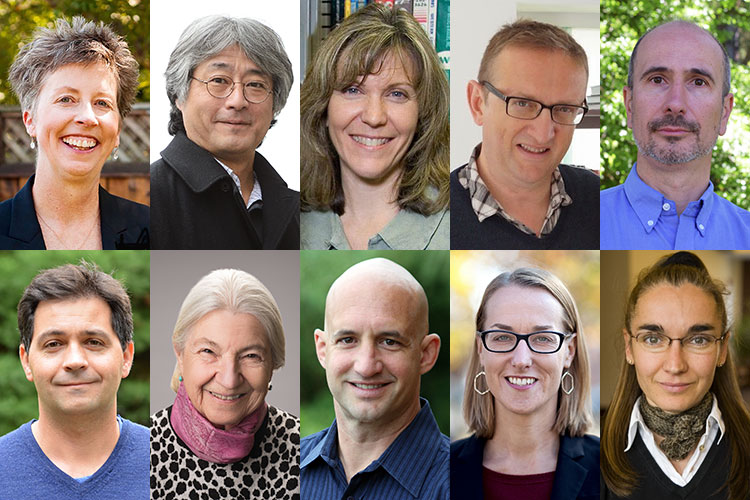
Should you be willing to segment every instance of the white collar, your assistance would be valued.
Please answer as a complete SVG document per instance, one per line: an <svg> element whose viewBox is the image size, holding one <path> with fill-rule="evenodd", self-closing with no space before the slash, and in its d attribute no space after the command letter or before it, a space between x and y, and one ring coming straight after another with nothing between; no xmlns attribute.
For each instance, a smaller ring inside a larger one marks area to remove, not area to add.
<svg viewBox="0 0 750 500"><path fill-rule="evenodd" d="M262 192L260 184L257 180L257 177L253 169L253 188L247 203L246 208L250 208L256 201L262 201ZM241 196L242 194L241 184L239 177L234 172L234 171L218 159L219 158L214 158L224 169L234 182Z"/></svg>

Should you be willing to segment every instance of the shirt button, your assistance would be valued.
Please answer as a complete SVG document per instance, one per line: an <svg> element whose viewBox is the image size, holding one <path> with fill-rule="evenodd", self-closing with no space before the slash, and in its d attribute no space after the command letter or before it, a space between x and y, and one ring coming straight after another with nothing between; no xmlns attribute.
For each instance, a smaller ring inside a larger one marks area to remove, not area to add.
<svg viewBox="0 0 750 500"><path fill-rule="evenodd" d="M654 221L652 220L650 220L646 223L650 226L653 226L654 225Z"/></svg>
<svg viewBox="0 0 750 500"><path fill-rule="evenodd" d="M705 229L704 225L703 224L699 224L698 227L701 231Z"/></svg>
<svg viewBox="0 0 750 500"><path fill-rule="evenodd" d="M669 211L670 209L671 208L669 203L664 203L662 207L664 211Z"/></svg>
<svg viewBox="0 0 750 500"><path fill-rule="evenodd" d="M700 447L700 452L703 452L705 447L706 446L702 445Z"/></svg>

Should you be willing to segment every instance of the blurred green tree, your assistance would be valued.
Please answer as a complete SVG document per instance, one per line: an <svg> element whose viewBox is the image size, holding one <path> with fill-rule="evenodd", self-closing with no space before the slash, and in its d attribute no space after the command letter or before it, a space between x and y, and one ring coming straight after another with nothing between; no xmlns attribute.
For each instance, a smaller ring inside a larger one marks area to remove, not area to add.
<svg viewBox="0 0 750 500"><path fill-rule="evenodd" d="M750 208L750 196L747 183L750 172L750 150L747 146L750 142L750 71L747 66L750 49L750 15L749 4L741 0L694 0L690 2L679 0L639 0L631 2L622 2L618 0L601 0L601 120L602 190L623 183L636 159L637 150L630 131L626 126L626 114L621 91L626 84L629 59L636 42L648 29L672 19L689 20L710 31L726 48L732 62L732 91L735 97L735 106L730 117L727 134L719 138L713 153L711 180L721 196L746 209Z"/></svg>
<svg viewBox="0 0 750 500"><path fill-rule="evenodd" d="M9 68L20 47L29 41L35 29L40 26L53 27L55 19L62 17L69 19L79 14L88 20L101 21L109 25L127 41L130 49L140 66L139 91L136 100L140 102L148 102L150 98L150 60L149 56L150 36L150 12L148 0L109 0L105 2L94 0L6 0L0 3L0 105L14 105L19 103L7 79Z"/></svg>
<svg viewBox="0 0 750 500"><path fill-rule="evenodd" d="M449 286L449 251L368 251L344 252L302 251L300 259L300 333L301 337L300 360L301 435L305 436L329 427L334 417L332 400L327 384L324 371L317 359L314 346L313 334L316 328L323 329L325 300L330 284L347 269L358 262L375 257L384 257L406 268L424 288L429 302L429 319L430 331L441 336L441 347L437 362L431 371L422 376L421 394L429 401L441 431L447 435L449 431L449 317L450 309Z"/></svg>
<svg viewBox="0 0 750 500"><path fill-rule="evenodd" d="M25 378L18 356L18 348L20 340L17 324L17 305L24 290L39 271L69 263L77 264L83 259L97 264L102 271L109 273L123 282L130 296L133 313L134 327L135 359L129 377L123 380L118 395L118 413L124 417L147 426L149 425L149 375L150 287L149 282L150 264L148 251L26 251L0 251L0 274L3 278L3 292L0 297L0 383L0 435L5 434L31 419L38 417L37 396L33 384Z"/></svg>

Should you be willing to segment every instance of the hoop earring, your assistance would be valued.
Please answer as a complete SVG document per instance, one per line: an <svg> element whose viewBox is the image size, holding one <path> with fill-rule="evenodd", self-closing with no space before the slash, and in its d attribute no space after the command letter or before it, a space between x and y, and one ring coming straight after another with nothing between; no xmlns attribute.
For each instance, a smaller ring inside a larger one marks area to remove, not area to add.
<svg viewBox="0 0 750 500"><path fill-rule="evenodd" d="M574 388L574 378L572 374L568 371L566 369L561 378L561 388L563 392L567 395L569 395L573 392ZM570 387L567 391L564 386L564 381L566 376L570 376Z"/></svg>
<svg viewBox="0 0 750 500"><path fill-rule="evenodd" d="M479 394L480 395L484 395L488 393L489 392L489 388L482 392L477 387L477 379L482 375L484 375L486 379L486 374L484 370L478 373L477 373L475 377L474 378L474 382L473 384L475 392Z"/></svg>
<svg viewBox="0 0 750 500"><path fill-rule="evenodd" d="M35 150L36 148L36 142L35 137L31 137L29 145L30 149Z"/></svg>
<svg viewBox="0 0 750 500"><path fill-rule="evenodd" d="M116 161L119 157L119 149L117 146L113 149L112 154L112 159Z"/></svg>

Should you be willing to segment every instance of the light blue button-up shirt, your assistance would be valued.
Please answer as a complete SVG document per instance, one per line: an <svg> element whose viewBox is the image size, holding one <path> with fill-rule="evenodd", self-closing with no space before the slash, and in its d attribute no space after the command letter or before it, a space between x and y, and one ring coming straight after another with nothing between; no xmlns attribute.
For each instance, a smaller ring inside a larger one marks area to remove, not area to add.
<svg viewBox="0 0 750 500"><path fill-rule="evenodd" d="M601 250L636 249L695 250L750 249L750 213L714 193L712 182L698 200L689 203L682 214L677 214L674 201L668 199L658 191L644 183L638 175L635 164L625 182L621 185L602 191L600 195L600 246Z"/></svg>

